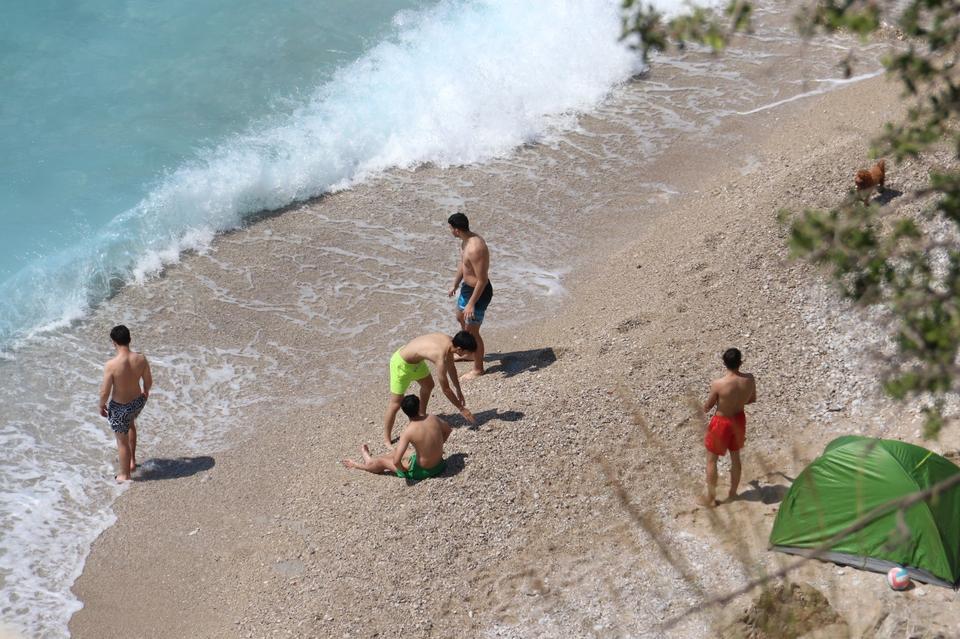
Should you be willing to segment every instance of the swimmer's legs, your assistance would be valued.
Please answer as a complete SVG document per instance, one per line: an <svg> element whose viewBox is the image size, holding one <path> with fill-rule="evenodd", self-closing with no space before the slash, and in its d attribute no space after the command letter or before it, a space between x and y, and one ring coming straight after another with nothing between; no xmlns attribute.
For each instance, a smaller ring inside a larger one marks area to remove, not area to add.
<svg viewBox="0 0 960 639"><path fill-rule="evenodd" d="M739 451L730 451L731 463L731 469L730 488L728 497L728 501L736 499L738 486L740 481L742 469L740 455Z"/></svg>
<svg viewBox="0 0 960 639"><path fill-rule="evenodd" d="M396 473L396 467L392 461L393 453L391 452L375 457L371 456L367 444L362 444L361 449L362 463L349 459L342 460L342 464L348 468L354 468L376 474L382 474L387 472Z"/></svg>
<svg viewBox="0 0 960 639"><path fill-rule="evenodd" d="M433 390L435 386L432 375L430 375L419 380L418 381L420 389L419 396L420 403L419 408L419 413L422 417L426 415L427 405L430 399Z"/></svg>
<svg viewBox="0 0 960 639"><path fill-rule="evenodd" d="M129 468L131 473L135 471L137 465L136 460L137 433L135 420L133 420L129 429L128 435L130 450L130 463Z"/></svg>
<svg viewBox="0 0 960 639"><path fill-rule="evenodd" d="M384 442L388 447L392 447L392 431L397 414L400 409L403 396L397 394L391 393L388 401L388 405L384 417Z"/></svg>
<svg viewBox="0 0 960 639"><path fill-rule="evenodd" d="M477 347L473 357L474 364L472 369L460 377L465 380L474 378L484 374L484 357L485 351L484 342L480 334L480 324L466 324L465 330L476 339Z"/></svg>
<svg viewBox="0 0 960 639"><path fill-rule="evenodd" d="M115 478L119 482L130 481L130 462L131 458L130 447L130 443L128 433L115 433L119 458L119 471Z"/></svg>

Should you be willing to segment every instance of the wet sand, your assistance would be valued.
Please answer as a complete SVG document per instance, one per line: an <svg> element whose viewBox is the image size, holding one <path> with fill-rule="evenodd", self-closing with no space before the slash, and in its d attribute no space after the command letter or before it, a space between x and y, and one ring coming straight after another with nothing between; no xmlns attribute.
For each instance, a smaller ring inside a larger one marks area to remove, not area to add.
<svg viewBox="0 0 960 639"><path fill-rule="evenodd" d="M114 505L120 521L98 539L74 590L85 605L69 625L73 637L227 637L712 636L748 598L719 609L701 606L705 599L739 587L759 571L776 569L785 558L765 551L765 540L786 485L833 436L852 432L919 441L919 419L911 408L891 405L877 389L873 348L883 348L882 317L852 310L828 290L816 270L788 259L784 229L775 219L778 208L828 204L843 196L882 122L897 115L897 87L877 78L744 117L728 117L710 144L675 145L643 179L680 187L657 202L623 188L630 167L587 177L613 194L599 216L586 218L579 268L566 277L567 294L536 306L538 320L502 328L510 313L509 295L495 296L485 323L489 375L464 384L465 396L481 424L468 429L437 390L429 406L456 426L447 446L448 469L442 478L415 483L343 469L338 460L357 456L362 441L380 453L380 418L385 405L387 352L357 354L358 386L343 400L324 405L302 401L323 384L351 384L351 370L332 381L311 376L324 367L324 353L312 349L310 331L292 335L261 325L262 342L298 359L297 374L261 376L278 401L251 410L249 436L227 452L169 463L155 473L157 481L139 481ZM738 345L759 382L759 402L750 410L741 500L709 512L694 503L703 476L702 421L689 406L720 371L719 352ZM857 633L876 624L881 611L956 628L956 593L924 586L924 596L892 594L878 575L811 563L801 577L821 589ZM209 339L237 347L257 318L209 305L188 322L217 324ZM292 210L240 232L288 238L309 227L309 214ZM889 185L900 190L919 184L927 168L914 163L890 170ZM257 286L285 278L264 254ZM959 434L947 431L934 450L956 450ZM666 631L658 625L692 608L700 608ZM186 261L181 269L202 269L202 260ZM421 264L448 279L444 266ZM229 254L229 235L218 250ZM323 208L333 197L306 206Z"/></svg>

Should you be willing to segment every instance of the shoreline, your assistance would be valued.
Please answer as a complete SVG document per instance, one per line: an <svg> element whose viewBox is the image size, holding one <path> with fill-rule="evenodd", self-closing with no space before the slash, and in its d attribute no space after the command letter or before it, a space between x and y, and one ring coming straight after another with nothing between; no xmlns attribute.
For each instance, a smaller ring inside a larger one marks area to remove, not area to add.
<svg viewBox="0 0 960 639"><path fill-rule="evenodd" d="M822 353L835 335L829 326L807 331L815 352L781 327L803 332L801 307L814 297L818 278L809 267L784 261L786 249L769 203L824 203L843 192L872 135L896 105L895 88L878 78L764 112L761 117L724 123L716 133L718 156L683 148L671 151L658 169L685 189L659 207L621 197L604 212L604 220L632 236L570 276L561 317L498 331L498 319L509 311L491 304L487 340L492 374L464 385L469 408L484 415L479 430L456 428L446 449L451 469L441 478L412 486L338 467L361 441L378 442L383 383L373 384L336 406L287 408L276 416L265 412L255 434L217 457L215 467L175 481L137 483L114 504L119 521L98 539L73 590L86 605L70 622L72 636L309 636L385 634L404 626L412 636L451 636L503 630L509 637L581 627L585 635L640 632L708 592L737 584L742 576L723 574L732 552L728 546L706 550L703 559L720 573L705 577L710 588L690 586L681 572L653 578L661 588L671 587L665 612L647 601L617 560L617 546L637 550L625 565L647 565L658 556L608 488L617 482L664 520L666 535L692 557L707 547L708 525L687 494L702 462L684 395L700 393L718 367L711 356L733 341L740 345L769 398L751 411L751 425L823 417L832 421L805 425L794 443L816 454L815 442L872 412L892 411L890 404L864 386L870 371L852 371L865 359L857 356L840 373L857 384L843 389L829 376L849 353ZM751 465L754 453L789 476L786 428L768 428L747 439L743 491L755 479L761 487L781 485ZM660 455L652 455L629 417L634 407L644 414L661 445ZM728 509L751 522L769 522L769 504L744 501ZM717 620L705 615L687 618L681 636L707 636ZM752 316L729 318L731 303L766 296ZM619 594L621 605L603 607L597 596L606 586ZM430 408L449 417L451 407L436 393ZM788 381L798 360L812 379ZM813 580L831 572L829 566L813 566ZM792 178L789 163L814 174ZM826 299L834 313L849 315L836 300ZM817 388L825 383L838 392L823 398ZM903 428L872 434L912 436ZM863 115L860 103L864 95L874 111ZM867 391L861 407L851 403L860 391ZM649 477L670 479L650 487Z"/></svg>

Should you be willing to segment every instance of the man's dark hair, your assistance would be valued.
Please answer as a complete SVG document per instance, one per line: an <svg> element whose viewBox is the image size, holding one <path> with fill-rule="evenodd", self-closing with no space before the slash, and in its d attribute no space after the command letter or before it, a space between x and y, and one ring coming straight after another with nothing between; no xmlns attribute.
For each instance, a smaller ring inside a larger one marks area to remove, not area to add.
<svg viewBox="0 0 960 639"><path fill-rule="evenodd" d="M477 342L473 335L463 329L457 333L453 338L453 346L468 352L475 352L477 349Z"/></svg>
<svg viewBox="0 0 960 639"><path fill-rule="evenodd" d="M449 216L448 221L449 225L459 230L469 232L469 220L465 214L458 212Z"/></svg>
<svg viewBox="0 0 960 639"><path fill-rule="evenodd" d="M131 339L130 330L124 325L117 325L110 330L110 339L115 343L122 346L129 346Z"/></svg>
<svg viewBox="0 0 960 639"><path fill-rule="evenodd" d="M736 348L729 348L724 352L722 357L725 367L730 370L736 371L741 366L742 360L742 353Z"/></svg>
<svg viewBox="0 0 960 639"><path fill-rule="evenodd" d="M404 397L401 403L401 409L408 418L412 419L418 416L420 408L420 399L415 395L409 394Z"/></svg>

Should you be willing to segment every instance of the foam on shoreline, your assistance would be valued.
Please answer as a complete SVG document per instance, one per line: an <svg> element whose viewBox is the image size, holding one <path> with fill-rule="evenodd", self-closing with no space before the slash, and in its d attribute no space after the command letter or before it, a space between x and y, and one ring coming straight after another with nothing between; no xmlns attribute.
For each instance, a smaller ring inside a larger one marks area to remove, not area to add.
<svg viewBox="0 0 960 639"><path fill-rule="evenodd" d="M144 329L139 335L155 360L155 377L166 380L151 408L150 444L153 455L209 454L244 438L286 411L321 409L332 397L379 375L379 356L417 330L448 330L451 320L449 304L435 282L447 280L456 253L442 224L448 208L466 205L496 250L498 326L551 312L559 304L572 269L597 261L590 241L608 232L598 214L627 194L649 203L662 204L681 191L670 182L681 173L647 181L643 167L682 135L709 137L721 118L714 110L722 98L755 104L778 92L712 59L693 55L675 62L673 80L691 83L682 89L657 92L664 102L651 101L639 84L604 103L586 126L561 111L550 121L569 128L539 144L512 150L507 141L544 123L503 90L483 99L507 101L526 119L509 122L487 121L495 135L473 146L444 147L426 134L437 124L429 117L404 129L417 138L417 148L437 153L444 160L416 171L393 171L366 183L354 182L352 191L317 201L233 234L217 235L209 228L188 239L189 245L201 250L211 242L212 251L203 256L190 255L164 278L149 280L152 271L181 258L176 250L157 255L137 273L147 284L124 289L66 341L83 363L75 372L86 374L100 362L102 339L97 327L117 318ZM191 189L171 191L157 202L188 201L204 181L191 182L211 167L229 168L234 157L248 158L255 183L284 200L288 194L272 179L298 173L297 159L277 152L276 140L296 135L279 127L258 147L217 156L185 178ZM404 147L389 139L366 165L354 162L353 170L365 167L371 175L401 158ZM469 94L442 103L458 107L447 113L459 127L470 123ZM504 158L479 165L468 163L474 152L498 148L505 144ZM111 442L93 437L94 474L104 465ZM237 202L229 178L210 202ZM79 405L95 392L91 384L71 380ZM592 80L581 88L587 104L606 90ZM274 395L274 380L296 380L279 403ZM314 419L274 424L278 428L312 428ZM324 137L318 125L314 139L289 141L299 150ZM51 421L63 420L72 407L56 404ZM393 69L401 81L399 69L371 63L371 74ZM84 418L82 425L95 433L103 424ZM609 177L626 168L631 176L617 183ZM752 87L741 96L730 89L735 85ZM10 402L10 411L20 411L22 399ZM439 85L430 94L447 95ZM415 24L423 16L403 16ZM552 43L560 53L566 43ZM266 160L255 153L268 150Z"/></svg>
<svg viewBox="0 0 960 639"><path fill-rule="evenodd" d="M681 398L685 386L703 384L720 364L707 358L719 342L747 342L751 361L764 375L764 399L750 414L765 430L751 431L750 456L785 446L784 424L799 423L809 397L790 395L793 386L815 389L820 377L791 381L797 361L822 359L808 350L819 343L786 322L799 321L790 286L804 280L780 270L783 250L770 202L793 178L777 154L804 165L823 159L824 147L811 138L794 102L746 123L734 118L722 128L722 154L685 140L658 168L651 183L673 185L682 204L659 206L634 192L614 190L630 171L609 172L596 160L595 185L618 194L606 202L608 219L618 225L620 237L591 248L584 268L569 276L575 292L528 324L506 331L492 322L486 337L494 371L464 390L486 421L479 429L457 428L449 443L456 471L440 480L409 486L337 467L337 460L378 436L383 380L356 384L351 395L322 412L296 410L262 417L258 438L222 455L206 483L188 480L166 483L155 500L121 499L120 522L102 537L76 589L88 605L70 624L78 638L101 631L110 603L98 589L123 566L109 552L146 517L171 517L170 531L137 556L162 561L180 595L150 590L149 581L131 585L156 595L149 606L135 607L120 634L163 623L173 637L190 627L199 636L259 635L287 631L321 635L395 632L402 614L407 634L567 636L576 622L601 634L622 626L626 636L655 636L664 617L698 604L697 591L673 569L649 570L665 563L657 548L611 501L608 483L593 456L608 453L622 468L629 495L653 517L662 518L670 550L704 567L701 585L711 592L729 588L747 575L732 567L736 553L714 542L707 523L692 527L684 474L693 467L702 476L702 456L688 454L698 444ZM659 454L636 431L614 389L618 381L628 386L680 462ZM850 94L814 97L810 106L832 105L816 122L845 127L857 110ZM273 233L294 235L310 224L307 210L268 222ZM411 557L433 575L411 592L408 571L395 571L395 556ZM695 616L676 631L683 637L712 637L710 624ZM761 529L770 505L747 500L734 507L756 511L749 530ZM753 153L763 154L767 171L740 172ZM187 596L201 613L172 611L178 596ZM277 481L281 461L305 481ZM242 513L229 505L233 494L250 495ZM530 181L520 193L528 199L540 196L540 184ZM634 213L660 207L649 226ZM300 390L295 379L277 393L295 397ZM875 80L862 88L873 98L884 95ZM811 188L823 189L831 171L824 168ZM509 306L491 306L489 318L509 313ZM293 433L283 426L303 423L314 428ZM470 187L486 193L498 178ZM752 314L729 316L740 303ZM446 413L450 408L437 396L435 410ZM257 262L284 268L280 260ZM836 133L826 125L819 136ZM336 208L338 200L316 208Z"/></svg>
<svg viewBox="0 0 960 639"><path fill-rule="evenodd" d="M190 251L205 251L215 235L241 226L250 215L276 209L326 193L341 190L391 168L405 168L429 162L441 166L469 164L508 154L517 145L538 140L552 127L570 125L573 115L593 108L617 84L639 69L636 57L617 40L619 21L616 3L584 0L519 3L502 0L445 0L426 10L401 12L394 19L395 34L343 68L291 111L266 118L220 143L198 151L195 158L157 178L157 183L137 205L121 214L83 243L29 264L0 285L0 342L70 325L127 282L142 283ZM566 55L570 42L577 42L578 56Z"/></svg>

